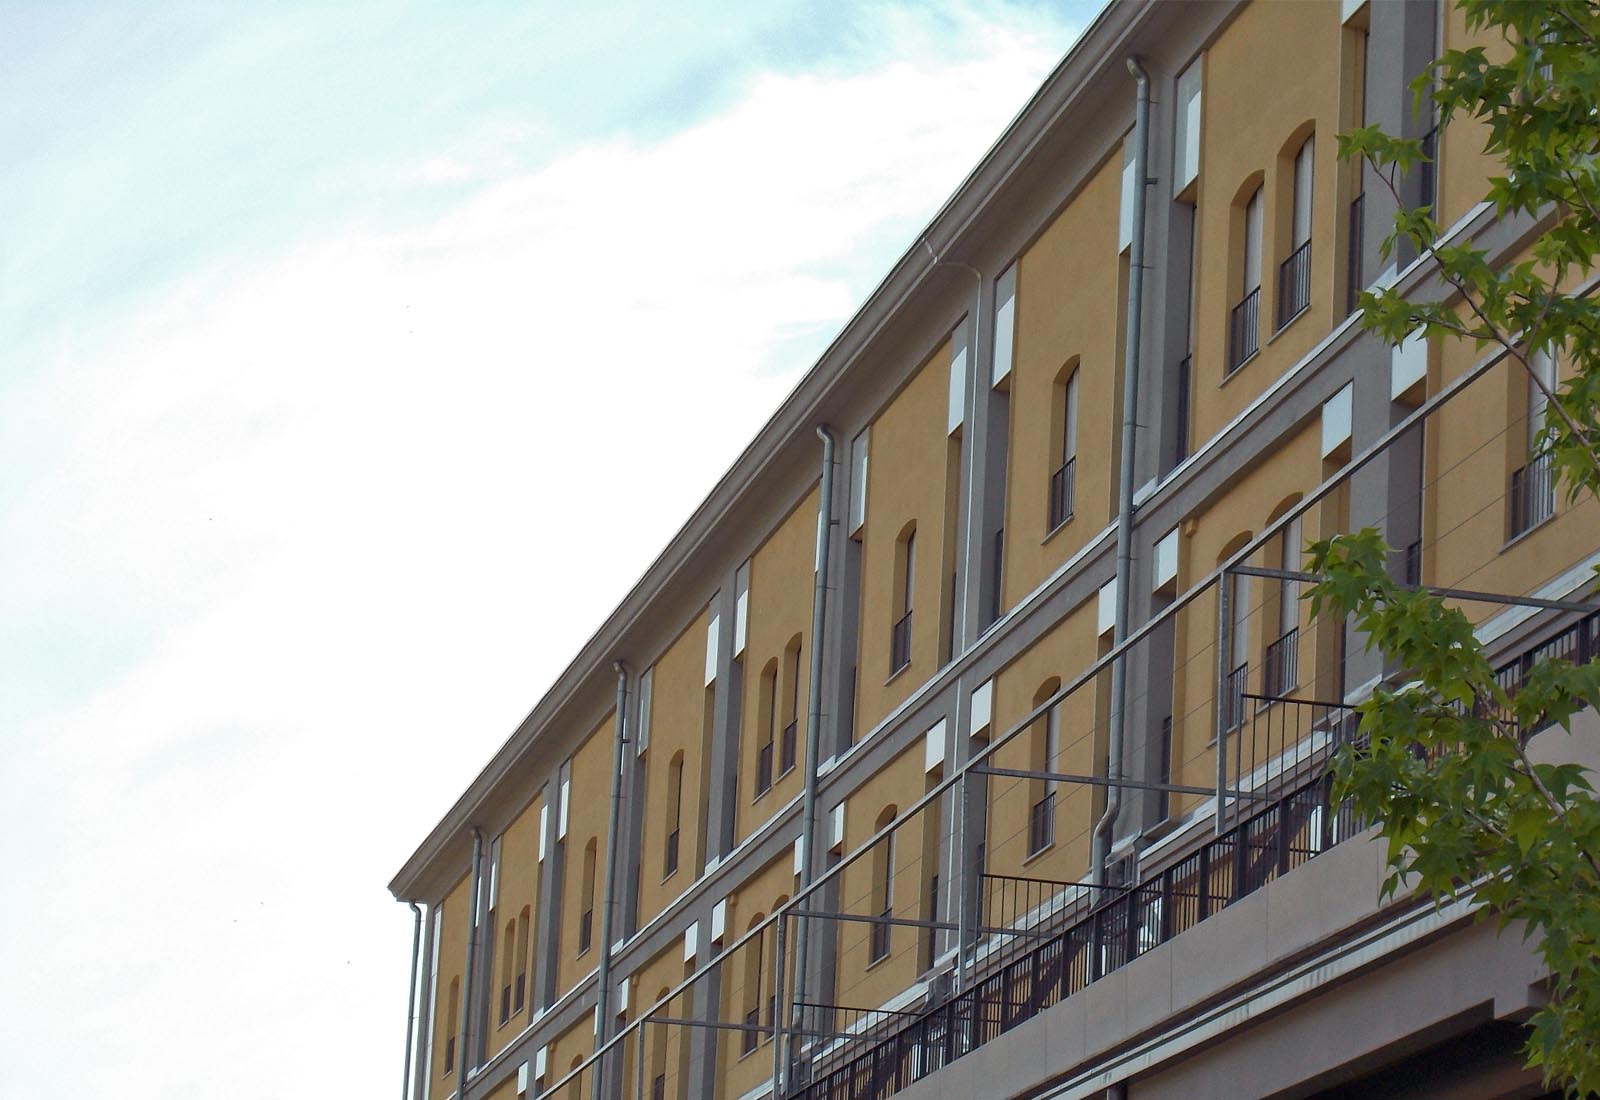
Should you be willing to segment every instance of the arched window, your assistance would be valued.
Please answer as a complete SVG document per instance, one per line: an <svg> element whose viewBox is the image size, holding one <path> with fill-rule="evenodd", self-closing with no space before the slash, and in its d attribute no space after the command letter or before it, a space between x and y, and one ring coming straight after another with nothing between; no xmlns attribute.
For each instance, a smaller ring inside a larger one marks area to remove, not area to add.
<svg viewBox="0 0 1600 1100"><path fill-rule="evenodd" d="M507 921L505 926L500 970L501 974L500 1025L504 1025L509 1020L512 1010L513 988L516 963L516 921Z"/></svg>
<svg viewBox="0 0 1600 1100"><path fill-rule="evenodd" d="M761 673L758 694L758 720L760 724L754 782L754 797L758 798L771 788L773 779L778 697L778 661L774 659L768 662Z"/></svg>
<svg viewBox="0 0 1600 1100"><path fill-rule="evenodd" d="M779 774L785 774L797 764L798 738L798 692L802 643L801 636L797 634L790 641L785 649L783 661L783 681L781 697L781 714L784 724L779 738L780 748Z"/></svg>
<svg viewBox="0 0 1600 1100"><path fill-rule="evenodd" d="M1295 151L1290 176L1290 251L1279 268L1277 326L1280 330L1307 308L1310 302L1311 248L1313 189L1313 138L1308 135Z"/></svg>
<svg viewBox="0 0 1600 1100"><path fill-rule="evenodd" d="M1030 812L1028 836L1028 853L1031 857L1054 844L1055 805L1057 784L1054 779L1036 777L1029 780ZM1060 707L1053 706L1034 722L1030 734L1030 770L1040 774L1059 771L1060 743ZM1059 690L1059 678L1052 678L1040 686L1033 699L1035 709Z"/></svg>
<svg viewBox="0 0 1600 1100"><path fill-rule="evenodd" d="M520 1013L526 1005L527 996L529 947L531 924L531 906L524 905L517 921L516 962L513 989L513 1007L511 1011Z"/></svg>
<svg viewBox="0 0 1600 1100"><path fill-rule="evenodd" d="M1264 204L1262 188L1258 183L1243 204L1240 214L1240 248L1239 261L1240 283L1236 292L1240 295L1229 316L1228 371L1234 370L1255 354L1260 347L1260 293L1263 257Z"/></svg>
<svg viewBox="0 0 1600 1100"><path fill-rule="evenodd" d="M665 822L666 832L664 843L662 878L667 879L674 875L678 869L680 845L684 758L681 750L671 758L668 769L667 810Z"/></svg>
<svg viewBox="0 0 1600 1100"><path fill-rule="evenodd" d="M743 947L744 958L743 977L743 1025L741 1053L747 1055L754 1051L761 1041L761 1015L765 929L749 939ZM762 922L763 916L758 913L750 921L749 928L753 929Z"/></svg>
<svg viewBox="0 0 1600 1100"><path fill-rule="evenodd" d="M1077 434L1079 376L1077 361L1073 360L1063 368L1055 383L1053 401L1053 434L1057 449L1054 458L1059 464L1052 473L1050 483L1047 531L1052 531L1072 518L1075 504L1075 465Z"/></svg>
<svg viewBox="0 0 1600 1100"><path fill-rule="evenodd" d="M893 916L895 861L895 833L889 833L874 846L871 857L873 877L871 900L872 914L880 919L872 923L869 947L869 962L877 962L889 956L892 942L892 926L886 921ZM881 831L895 820L897 808L891 804L881 812L875 823L875 831Z"/></svg>
<svg viewBox="0 0 1600 1100"><path fill-rule="evenodd" d="M915 585L916 549L916 530L913 522L901 533L896 545L894 604L897 616L891 631L891 652L890 669L891 675L906 667L911 661L911 632Z"/></svg>
<svg viewBox="0 0 1600 1100"><path fill-rule="evenodd" d="M1299 684L1298 658L1300 582L1286 576L1278 582L1276 623L1273 635L1264 652L1262 694L1274 697L1287 697ZM1296 515L1285 526L1278 539L1279 567L1286 573L1300 571L1303 545L1301 517ZM1297 507L1297 502L1287 507Z"/></svg>
<svg viewBox="0 0 1600 1100"><path fill-rule="evenodd" d="M459 1020L461 993L459 976L450 981L444 1047L444 1074L449 1075L455 1068L456 1046L459 1033Z"/></svg>
<svg viewBox="0 0 1600 1100"><path fill-rule="evenodd" d="M590 949L593 939L593 934L597 839L590 838L584 850L582 872L581 912L580 916L578 952L580 956Z"/></svg>

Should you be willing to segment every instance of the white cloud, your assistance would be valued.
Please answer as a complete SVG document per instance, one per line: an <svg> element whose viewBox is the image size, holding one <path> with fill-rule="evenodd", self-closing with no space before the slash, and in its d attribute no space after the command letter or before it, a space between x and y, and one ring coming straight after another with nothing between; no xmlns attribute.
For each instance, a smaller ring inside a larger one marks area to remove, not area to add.
<svg viewBox="0 0 1600 1100"><path fill-rule="evenodd" d="M398 1075L409 920L382 892L389 874L610 609L1041 76L1056 52L1037 36L992 33L972 60L927 56L862 75L763 78L729 111L658 143L587 146L540 170L509 173L479 135L397 171L398 178L456 184L494 178L427 223L353 230L243 266L217 266L162 296L135 325L48 360L4 426L41 474L7 504L0 573L30 580L0 594L0 614L30 630L132 623L141 646L72 704L30 715L0 791L12 885L0 937L26 952L7 966L13 1005L26 1004L28 1020L0 1041L16 1091L191 1097L369 1093Z"/></svg>

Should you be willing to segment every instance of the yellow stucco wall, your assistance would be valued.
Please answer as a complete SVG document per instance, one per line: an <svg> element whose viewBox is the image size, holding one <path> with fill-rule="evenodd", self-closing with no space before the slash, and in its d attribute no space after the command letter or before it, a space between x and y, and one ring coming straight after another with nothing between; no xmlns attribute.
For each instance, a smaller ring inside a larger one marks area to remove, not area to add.
<svg viewBox="0 0 1600 1100"><path fill-rule="evenodd" d="M438 974L433 996L434 1009L431 1096L444 1097L456 1088L461 1061L460 1052L456 1051L455 1068L447 1073L445 1066L446 1044L458 1036L464 983L462 979L470 920L471 876L467 873L444 898L438 944ZM450 998L452 982L457 982L455 1026L452 1030Z"/></svg>
<svg viewBox="0 0 1600 1100"><path fill-rule="evenodd" d="M907 811L928 789L923 742L918 741L863 783L847 800L843 853L854 851L877 831L880 816L889 806L896 808L896 819L906 822L894 833L892 911L896 917L925 919L927 877L937 871L937 850L925 850L926 819L920 814L908 819ZM925 970L925 939L917 928L895 925L889 930L889 954L876 962L871 959L871 925L861 922L837 922L836 1003L873 1009L906 988ZM841 911L863 915L872 914L876 873L881 869L869 852L842 871Z"/></svg>
<svg viewBox="0 0 1600 1100"><path fill-rule="evenodd" d="M1201 164L1198 192L1197 270L1193 372L1193 440L1209 439L1344 317L1345 287L1336 278L1336 252L1352 195L1341 194L1334 136L1348 123L1349 98L1341 96L1342 32L1338 0L1309 0L1297 3L1257 3L1246 6L1206 52L1204 83ZM1277 271L1292 250L1290 230L1293 157L1305 135L1315 132L1310 308L1276 333ZM1227 369L1229 316L1243 296L1243 205L1257 180L1263 183L1264 217L1261 294L1260 353L1229 375Z"/></svg>
<svg viewBox="0 0 1600 1100"><path fill-rule="evenodd" d="M868 469L867 518L864 526L855 731L859 739L945 662L941 639L948 608L951 564L944 555L947 502L946 476L951 445L947 430L950 341L944 341L871 425ZM895 675L890 673L891 631L901 612L895 607L897 543L909 524L917 525L910 664Z"/></svg>
<svg viewBox="0 0 1600 1100"><path fill-rule="evenodd" d="M673 1025L648 1023L644 1026L645 1058L645 1097L651 1096L651 1084L658 1075L666 1077L664 1095L675 1100L686 1100L689 1094L689 1083L684 1071L688 1058L691 1029ZM683 958L683 943L681 939L673 941L630 976L632 1016L636 1017L654 1006L660 997L675 988L693 969ZM668 1001L654 1012L656 1016L681 1019L695 1017L691 992ZM632 1098L637 1080L632 1060L635 1052L629 1056L629 1072L625 1080L624 1095Z"/></svg>
<svg viewBox="0 0 1600 1100"><path fill-rule="evenodd" d="M1482 151L1489 135L1488 123L1462 116L1452 120L1439 137L1438 206L1437 220L1447 228L1486 197L1489 176L1504 173L1497 161ZM1485 31L1467 32L1464 14L1451 3L1444 6L1443 35L1445 49L1465 49L1482 46L1491 61L1503 61L1511 54L1511 47L1503 38Z"/></svg>
<svg viewBox="0 0 1600 1100"><path fill-rule="evenodd" d="M502 835L498 891L494 929L494 963L489 1003L490 1011L487 1045L489 1056L496 1054L530 1022L536 982L536 951L540 862L538 856L539 820L543 799L542 791L513 821ZM516 1008L515 981L519 968L525 973L523 1005ZM522 935L517 923L525 907L527 911L527 934ZM509 936L511 944L519 944L508 957L505 947Z"/></svg>
<svg viewBox="0 0 1600 1100"><path fill-rule="evenodd" d="M721 1020L742 1024L752 1006L759 1008L761 1026L772 1026L769 1004L775 986L776 927L771 926L731 954L724 964L721 986ZM724 946L731 945L794 893L793 856L786 852L744 880L729 896ZM719 1095L727 1100L735 1100L771 1077L773 1052L769 1033L756 1037L753 1050L746 1052L743 1033L726 1031L719 1038ZM794 925L791 920L786 929L786 986L792 982Z"/></svg>
<svg viewBox="0 0 1600 1100"><path fill-rule="evenodd" d="M614 715L610 713L595 726L571 760L571 802L568 814L558 962L558 998L598 965L605 854L614 745ZM580 954L580 920L583 909L583 876L585 848L594 844L595 878L591 946Z"/></svg>
<svg viewBox="0 0 1600 1100"><path fill-rule="evenodd" d="M1039 782L1015 777L990 777L985 873L1062 881L1078 881L1088 869L1089 831L1105 799L1099 790L1087 785L1057 784L1054 805L1054 843L1030 858L1029 827L1033 804L1046 793ZM1054 679L1066 684L1090 666L1098 655L1096 598L1089 598L995 677L992 736L998 737L1020 722L1034 707L1039 690ZM1053 771L1075 774L1097 774L1102 770L1107 734L1104 686L1092 681L1075 691L1059 708L1060 750ZM999 747L993 755L997 767L1032 770L1044 767L1042 756L1043 722Z"/></svg>
<svg viewBox="0 0 1600 1100"><path fill-rule="evenodd" d="M704 736L708 702L704 679L706 639L710 613L704 610L667 649L653 667L650 744L645 754L645 787L643 853L637 871L639 878L638 920L641 927L655 917L693 882L705 858L703 811L706 801L706 770L709 758ZM672 758L681 752L683 760L683 786L676 872L666 875L665 847L670 829L665 825Z"/></svg>
<svg viewBox="0 0 1600 1100"><path fill-rule="evenodd" d="M819 492L811 490L753 555L750 572L749 617L744 658L744 692L739 771L741 782L740 799L749 801L749 811L738 816L736 838L742 840L802 791L805 752L806 703L809 681L810 637ZM769 723L773 742L772 788L756 795L757 757ZM793 716L795 720L795 766L784 772L781 759L782 731ZM769 712L763 705L763 671L770 666L775 675L774 705ZM787 648L798 639L798 653L791 658Z"/></svg>
<svg viewBox="0 0 1600 1100"><path fill-rule="evenodd" d="M1018 261L1015 347L1010 386L1011 437L1007 476L1003 607L1012 606L1104 527L1112 513L1120 403L1119 317L1121 309L1117 232L1120 201L1121 153L1105 162ZM1075 363L1079 380L1074 517L1054 531L1049 529L1049 495L1052 476L1062 463L1063 445L1058 378Z"/></svg>
<svg viewBox="0 0 1600 1100"><path fill-rule="evenodd" d="M1178 587L1181 591L1207 575L1241 543L1263 529L1299 497L1313 490L1323 479L1320 420L1312 418L1250 468L1242 472L1186 524L1180 542ZM1176 782L1204 786L1215 782L1215 712L1217 601L1214 586L1177 614L1173 703L1172 773ZM1330 699L1337 696L1338 646L1336 630L1310 631L1306 606L1302 605L1298 614L1300 684L1292 697ZM1233 654L1232 666L1249 661L1248 691L1261 694L1261 668L1266 647L1277 638L1280 625L1277 613L1280 585L1274 581L1253 577L1249 583L1250 613L1246 654ZM1325 537L1344 527L1346 504L1342 492L1311 508L1303 519L1302 542ZM1249 564L1274 568L1281 566L1278 547L1269 545L1253 556ZM1204 800L1198 795L1172 799L1174 813ZM1267 726L1261 726L1259 752L1267 753Z"/></svg>

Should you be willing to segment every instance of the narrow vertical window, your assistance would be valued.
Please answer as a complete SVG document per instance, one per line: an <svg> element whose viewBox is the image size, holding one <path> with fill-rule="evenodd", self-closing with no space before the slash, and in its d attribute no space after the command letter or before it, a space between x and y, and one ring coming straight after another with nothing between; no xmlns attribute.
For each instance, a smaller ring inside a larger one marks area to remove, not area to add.
<svg viewBox="0 0 1600 1100"><path fill-rule="evenodd" d="M581 909L579 925L578 955L582 955L591 948L593 940L593 927L596 867L596 838L591 838L584 849L581 890Z"/></svg>
<svg viewBox="0 0 1600 1100"><path fill-rule="evenodd" d="M684 758L681 751L671 759L668 770L666 833L664 844L662 878L669 878L676 873L679 863Z"/></svg>
<svg viewBox="0 0 1600 1100"><path fill-rule="evenodd" d="M741 1055L747 1055L756 1050L761 1039L760 1024L765 931L758 933L746 942L744 949L745 955L743 999L743 1025ZM758 913L750 922L750 928L754 929L764 917Z"/></svg>
<svg viewBox="0 0 1600 1100"><path fill-rule="evenodd" d="M1248 658L1250 601L1249 576L1240 574L1231 574L1230 579L1230 671L1226 686L1225 728L1231 730L1243 724L1249 664Z"/></svg>
<svg viewBox="0 0 1600 1100"><path fill-rule="evenodd" d="M444 1046L444 1074L449 1075L455 1068L457 1038L459 1034L460 1003L461 997L460 978L452 978L449 989L448 1011L446 1021L447 1029Z"/></svg>
<svg viewBox="0 0 1600 1100"><path fill-rule="evenodd" d="M798 687L801 653L801 639L797 634L785 649L782 697L782 711L784 723L780 737L780 774L786 773L795 767L797 760L798 738Z"/></svg>
<svg viewBox="0 0 1600 1100"><path fill-rule="evenodd" d="M1300 586L1297 580L1286 577L1280 582L1277 637L1268 647L1265 656L1263 694L1276 697L1286 697L1298 684L1298 623ZM1281 537L1280 550L1281 569L1285 572L1299 572L1301 552L1301 519L1297 516L1287 524Z"/></svg>
<svg viewBox="0 0 1600 1100"><path fill-rule="evenodd" d="M500 1025L506 1024L511 1016L516 959L516 921L508 921L505 926L501 967Z"/></svg>
<svg viewBox="0 0 1600 1100"><path fill-rule="evenodd" d="M531 928L531 906L524 906L518 918L517 927L515 974L513 986L513 1012L520 1013L526 1005L530 932Z"/></svg>
<svg viewBox="0 0 1600 1100"><path fill-rule="evenodd" d="M1060 708L1052 705L1034 724L1031 734L1030 768L1038 775L1029 781L1030 807L1027 854L1032 857L1054 844L1054 816L1057 787L1056 780L1044 776L1057 771L1060 748ZM1040 686L1033 699L1033 705L1037 708L1060 689L1060 679L1053 678Z"/></svg>
<svg viewBox="0 0 1600 1100"><path fill-rule="evenodd" d="M1554 393L1558 378L1556 358L1549 349L1536 349L1528 359L1532 368L1527 385L1527 414L1525 428L1526 462L1512 473L1509 493L1510 515L1510 535L1514 537L1528 531L1553 515L1555 501L1553 469L1549 451L1541 446L1540 434L1544 428L1548 407L1547 391Z"/></svg>
<svg viewBox="0 0 1600 1100"><path fill-rule="evenodd" d="M1072 518L1075 504L1075 463L1077 444L1078 393L1078 370L1069 367L1070 373L1057 387L1056 403L1060 426L1059 435L1058 465L1051 476L1047 530L1052 531Z"/></svg>
<svg viewBox="0 0 1600 1100"><path fill-rule="evenodd" d="M890 954L892 925L886 922L893 916L894 847L895 835L891 833L881 839L873 850L873 883L872 890L873 914L881 919L872 922L869 943L869 963L879 962ZM876 821L877 830L881 830L893 823L897 811L893 805L884 809Z"/></svg>
<svg viewBox="0 0 1600 1100"><path fill-rule="evenodd" d="M911 658L911 634L915 584L916 552L915 525L910 525L897 543L895 605L898 616L892 627L890 671L891 675L907 666Z"/></svg>
<svg viewBox="0 0 1600 1100"><path fill-rule="evenodd" d="M1308 137L1296 153L1293 164L1291 244L1293 249L1280 268L1279 279L1278 327L1282 328L1310 306L1311 244L1313 180L1313 139Z"/></svg>
<svg viewBox="0 0 1600 1100"><path fill-rule="evenodd" d="M771 788L773 780L774 759L778 698L778 661L770 661L762 672L759 684L758 719L760 726L754 782L754 797L759 798Z"/></svg>
<svg viewBox="0 0 1600 1100"><path fill-rule="evenodd" d="M1243 212L1241 298L1230 313L1229 336L1229 370L1236 369L1259 350L1260 292L1262 261L1263 206L1261 188L1257 187L1246 203Z"/></svg>

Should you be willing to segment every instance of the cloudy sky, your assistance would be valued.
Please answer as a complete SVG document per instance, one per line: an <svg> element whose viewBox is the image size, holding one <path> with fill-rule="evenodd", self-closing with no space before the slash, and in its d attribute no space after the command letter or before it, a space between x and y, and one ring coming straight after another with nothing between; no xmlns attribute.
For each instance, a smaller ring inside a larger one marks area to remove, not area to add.
<svg viewBox="0 0 1600 1100"><path fill-rule="evenodd" d="M1098 3L812 4L506 3L162 4L0 0L0 858L7 874L0 914L0 1063L9 1095L147 1098L392 1096L400 1082L411 917L384 890L389 877L590 634L1086 25Z"/></svg>

